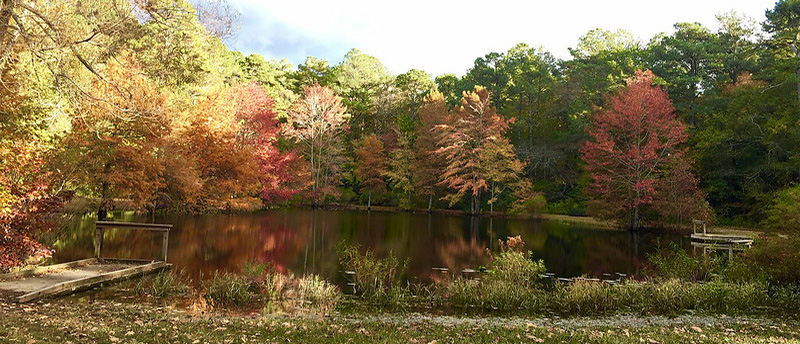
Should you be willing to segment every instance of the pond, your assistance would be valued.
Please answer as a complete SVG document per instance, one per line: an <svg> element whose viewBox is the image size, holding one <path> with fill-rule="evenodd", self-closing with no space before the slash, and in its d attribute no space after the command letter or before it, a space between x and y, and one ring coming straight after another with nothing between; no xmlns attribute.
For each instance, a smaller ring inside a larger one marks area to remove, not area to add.
<svg viewBox="0 0 800 344"><path fill-rule="evenodd" d="M428 281L442 274L433 268L447 267L452 272L467 268L476 269L490 264L487 250L498 251L498 239L520 235L535 259L543 259L549 271L561 277L587 276L600 277L605 273L639 274L645 263L647 254L670 241L686 241L679 236L651 233L640 233L594 228L584 225L555 221L491 218L430 214L327 210L283 209L250 214L172 215L149 217L134 214L118 215L114 221L129 221L167 223L175 225L169 236L168 260L176 270L183 270L195 279L207 277L218 271L237 271L245 261L267 262L282 272L298 275L313 273L332 280L342 280L335 246L341 242L358 245L363 249L370 248L381 257L391 252L402 259L409 258L409 278ZM102 256L139 259L156 259L161 251L161 234L132 230L113 230L106 232ZM56 263L91 257L93 253L94 220L87 217L71 224L63 237L54 246Z"/></svg>

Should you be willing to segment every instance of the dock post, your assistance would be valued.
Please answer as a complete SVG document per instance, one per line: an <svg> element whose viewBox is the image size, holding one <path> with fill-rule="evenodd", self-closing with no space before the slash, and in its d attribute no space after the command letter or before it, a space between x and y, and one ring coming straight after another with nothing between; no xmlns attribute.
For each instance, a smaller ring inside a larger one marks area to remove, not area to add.
<svg viewBox="0 0 800 344"><path fill-rule="evenodd" d="M104 233L104 228L100 227L97 227L95 231L94 244L94 252L95 258L100 258L101 248L102 250L102 244Z"/></svg>
<svg viewBox="0 0 800 344"><path fill-rule="evenodd" d="M163 232L162 252L161 256L161 260L165 262L167 261L168 243L169 236L169 232L168 230Z"/></svg>

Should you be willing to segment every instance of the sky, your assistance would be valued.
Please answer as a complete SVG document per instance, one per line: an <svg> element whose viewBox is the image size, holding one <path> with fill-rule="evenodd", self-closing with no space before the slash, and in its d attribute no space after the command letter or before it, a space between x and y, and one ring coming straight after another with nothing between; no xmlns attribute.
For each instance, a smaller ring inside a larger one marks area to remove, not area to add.
<svg viewBox="0 0 800 344"><path fill-rule="evenodd" d="M765 19L765 10L773 8L776 0L683 0L661 1L639 0L565 0L555 1L523 0L473 0L327 1L228 0L240 13L240 32L227 43L230 48L246 54L257 53L268 59L286 59L295 66L304 62L309 55L328 60L331 65L337 64L352 47L376 57L394 74L400 74L412 69L421 69L434 76L449 73L463 76L476 59L490 52L504 52L519 43L541 48L562 59L570 59L568 48L576 46L580 37L596 27L610 30L627 29L644 44L660 32L672 33L676 22L699 22L713 31L718 29L715 15L732 11L750 16L759 24Z"/></svg>

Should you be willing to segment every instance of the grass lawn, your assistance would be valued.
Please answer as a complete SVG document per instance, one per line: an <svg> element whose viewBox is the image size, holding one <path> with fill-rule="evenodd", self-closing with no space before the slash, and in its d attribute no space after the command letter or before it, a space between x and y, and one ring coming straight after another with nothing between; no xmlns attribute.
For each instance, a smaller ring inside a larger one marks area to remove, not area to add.
<svg viewBox="0 0 800 344"><path fill-rule="evenodd" d="M30 304L17 304L6 301L0 301L0 337L4 343L286 343L468 343L540 343L544 342L605 343L633 342L638 343L712 343L723 342L766 343L800 343L800 324L796 319L687 315L670 318L666 317L629 316L557 318L479 317L440 316L416 313L372 314L357 313L321 315L264 314L258 310L247 312L214 311L209 314L198 314L185 307L161 307L148 301L139 302L93 299L84 296L45 300Z"/></svg>

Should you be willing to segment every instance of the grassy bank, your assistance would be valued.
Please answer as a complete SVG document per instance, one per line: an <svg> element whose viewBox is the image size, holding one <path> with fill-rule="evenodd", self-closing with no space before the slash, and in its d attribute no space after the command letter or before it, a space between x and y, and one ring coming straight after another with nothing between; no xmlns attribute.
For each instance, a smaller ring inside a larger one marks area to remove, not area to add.
<svg viewBox="0 0 800 344"><path fill-rule="evenodd" d="M412 313L399 316L379 317L362 314L325 317L308 317L281 315L215 313L210 316L197 315L184 310L145 304L118 303L104 300L85 302L75 299L60 299L28 305L0 303L0 336L6 343L279 343L297 342L344 343L497 343L543 342L598 343L639 342L652 343L715 343L719 342L784 343L800 342L800 328L795 320L775 318L700 317L688 316L673 318L652 317L596 318L498 318L433 316Z"/></svg>

